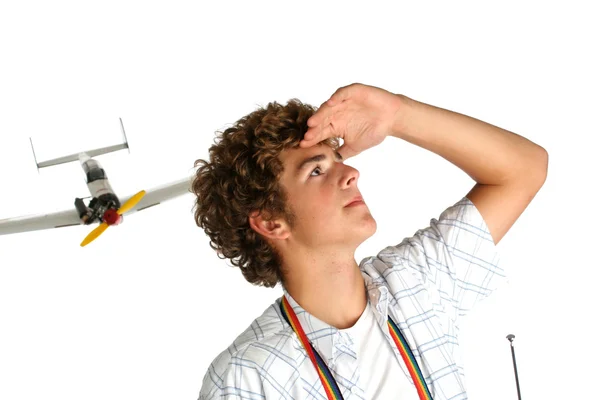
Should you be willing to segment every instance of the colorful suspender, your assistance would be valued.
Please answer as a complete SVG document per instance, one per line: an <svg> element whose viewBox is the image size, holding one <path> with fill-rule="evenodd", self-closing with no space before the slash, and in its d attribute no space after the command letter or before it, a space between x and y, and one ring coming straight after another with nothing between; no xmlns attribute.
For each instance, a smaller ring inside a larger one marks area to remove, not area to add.
<svg viewBox="0 0 600 400"><path fill-rule="evenodd" d="M340 390L330 371L318 353L309 341L296 315L284 294L280 305L283 316L296 333L307 352L318 373L329 400L343 400ZM419 367L404 337L392 319L388 315L388 325L391 335L401 354L403 359L407 366L421 400L433 400Z"/></svg>

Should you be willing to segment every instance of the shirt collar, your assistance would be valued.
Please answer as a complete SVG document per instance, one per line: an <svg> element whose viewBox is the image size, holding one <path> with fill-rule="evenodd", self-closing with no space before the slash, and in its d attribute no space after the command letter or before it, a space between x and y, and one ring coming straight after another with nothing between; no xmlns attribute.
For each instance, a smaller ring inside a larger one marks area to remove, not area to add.
<svg viewBox="0 0 600 400"><path fill-rule="evenodd" d="M323 358L328 365L332 362L340 345L356 351L352 337L346 332L340 330L328 324L307 312L297 303L285 288L283 288L284 295L287 299L296 315L308 339ZM365 272L362 272L369 302L379 325L387 332L387 311L389 299L387 288L383 284L374 282ZM298 342L298 346L303 347L297 336Z"/></svg>

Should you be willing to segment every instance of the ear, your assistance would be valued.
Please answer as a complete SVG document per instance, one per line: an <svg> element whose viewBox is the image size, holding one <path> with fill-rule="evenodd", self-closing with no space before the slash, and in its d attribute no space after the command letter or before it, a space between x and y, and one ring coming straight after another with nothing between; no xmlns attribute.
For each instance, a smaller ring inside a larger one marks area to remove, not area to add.
<svg viewBox="0 0 600 400"><path fill-rule="evenodd" d="M289 227L283 219L277 219L267 220L268 215L263 214L259 216L259 211L252 211L248 218L250 226L253 230L268 239L277 240L282 240L287 238L290 234Z"/></svg>

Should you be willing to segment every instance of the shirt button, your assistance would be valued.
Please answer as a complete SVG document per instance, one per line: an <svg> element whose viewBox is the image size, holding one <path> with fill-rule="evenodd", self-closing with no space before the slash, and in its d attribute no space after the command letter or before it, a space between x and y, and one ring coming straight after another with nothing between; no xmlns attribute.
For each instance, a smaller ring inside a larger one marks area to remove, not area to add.
<svg viewBox="0 0 600 400"><path fill-rule="evenodd" d="M358 394L359 390L360 389L356 386L354 386L351 388L351 392L356 395Z"/></svg>

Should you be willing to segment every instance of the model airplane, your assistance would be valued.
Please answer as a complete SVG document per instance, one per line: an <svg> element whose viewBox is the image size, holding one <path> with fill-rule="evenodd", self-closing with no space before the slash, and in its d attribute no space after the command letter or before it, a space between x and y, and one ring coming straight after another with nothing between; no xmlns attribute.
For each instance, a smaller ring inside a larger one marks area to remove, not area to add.
<svg viewBox="0 0 600 400"><path fill-rule="evenodd" d="M191 177L183 179L153 188L147 191L143 190L131 196L119 198L113 191L106 174L99 162L91 157L129 148L123 124L121 119L121 127L124 139L123 143L116 145L86 151L38 163L35 154L32 142L32 149L37 167L41 168L75 161L79 161L86 176L86 182L92 198L87 206L82 198L75 198L74 208L57 212L22 216L0 220L0 235L71 226L99 223L97 227L90 232L80 245L85 246L102 234L108 227L120 224L123 220L123 216L157 205L165 201L190 192Z"/></svg>

